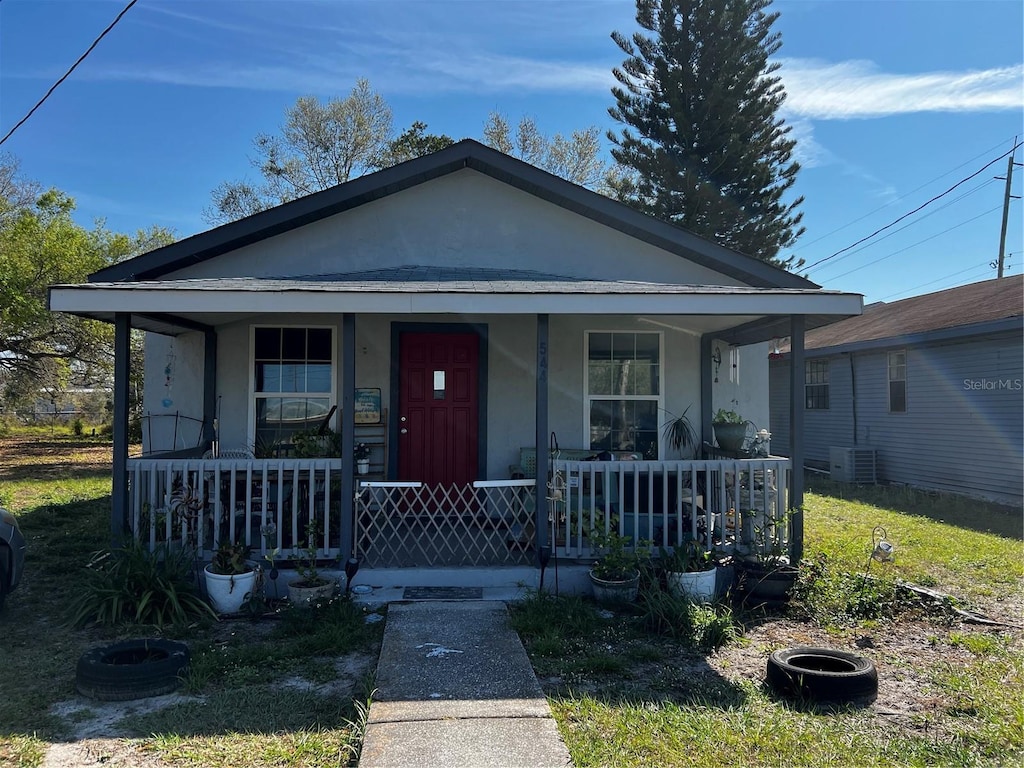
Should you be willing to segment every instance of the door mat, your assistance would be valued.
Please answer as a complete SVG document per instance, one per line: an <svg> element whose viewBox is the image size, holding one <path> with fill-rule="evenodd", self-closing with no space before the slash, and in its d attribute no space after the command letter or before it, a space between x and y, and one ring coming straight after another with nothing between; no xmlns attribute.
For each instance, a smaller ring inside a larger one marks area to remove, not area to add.
<svg viewBox="0 0 1024 768"><path fill-rule="evenodd" d="M403 594L403 600L482 600L482 588L478 587L405 587Z"/></svg>

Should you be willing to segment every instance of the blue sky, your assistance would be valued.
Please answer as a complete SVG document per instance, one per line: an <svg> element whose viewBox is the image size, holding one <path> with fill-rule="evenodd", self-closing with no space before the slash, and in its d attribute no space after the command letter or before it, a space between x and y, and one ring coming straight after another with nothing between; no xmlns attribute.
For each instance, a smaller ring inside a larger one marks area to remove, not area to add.
<svg viewBox="0 0 1024 768"><path fill-rule="evenodd" d="M527 113L549 134L585 127L616 128L609 116L611 71L623 58L609 33L635 30L633 3L555 0L434 2L327 0L140 0L76 71L2 148L21 160L24 175L73 194L84 226L102 217L112 229L126 231L159 223L185 236L207 228L200 215L221 180L258 177L249 164L255 134L278 130L285 110L299 95L345 95L362 76L392 104L396 131L422 119L432 132L479 139L488 113L498 109L515 121ZM794 191L804 196L804 234L794 251L812 265L920 206L1011 148L1014 136L1024 136L1024 8L1019 0L776 0L783 46L778 55L788 96L784 115L796 134L802 169ZM991 277L999 239L1006 159L864 246L811 269L808 276L827 287L864 293L868 301L892 300ZM128 0L0 0L0 136L11 129L115 17ZM1007 238L1010 274L1020 274L1024 262L1023 201L1013 201ZM1013 193L1024 191L1024 169L1018 169Z"/></svg>

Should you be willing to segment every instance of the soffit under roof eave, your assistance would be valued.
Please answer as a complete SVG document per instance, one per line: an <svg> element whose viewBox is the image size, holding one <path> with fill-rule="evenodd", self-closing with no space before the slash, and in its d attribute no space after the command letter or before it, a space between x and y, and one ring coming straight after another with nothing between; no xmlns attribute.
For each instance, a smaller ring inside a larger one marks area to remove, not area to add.
<svg viewBox="0 0 1024 768"><path fill-rule="evenodd" d="M801 314L846 317L861 313L861 295L811 292L751 293L537 293L440 293L350 291L261 291L146 288L132 283L101 287L87 284L83 286L57 286L50 289L50 305L53 310L90 315L115 312L168 314L185 316L198 313L305 313L408 314L419 313L494 314L725 315L752 316Z"/></svg>

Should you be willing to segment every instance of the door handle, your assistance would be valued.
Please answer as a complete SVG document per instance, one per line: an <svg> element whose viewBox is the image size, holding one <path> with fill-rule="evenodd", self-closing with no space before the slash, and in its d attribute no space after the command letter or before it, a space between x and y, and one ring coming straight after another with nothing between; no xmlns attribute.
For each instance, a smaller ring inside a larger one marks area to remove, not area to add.
<svg viewBox="0 0 1024 768"><path fill-rule="evenodd" d="M406 428L402 428L400 431L401 434L407 434L408 432L408 430Z"/></svg>

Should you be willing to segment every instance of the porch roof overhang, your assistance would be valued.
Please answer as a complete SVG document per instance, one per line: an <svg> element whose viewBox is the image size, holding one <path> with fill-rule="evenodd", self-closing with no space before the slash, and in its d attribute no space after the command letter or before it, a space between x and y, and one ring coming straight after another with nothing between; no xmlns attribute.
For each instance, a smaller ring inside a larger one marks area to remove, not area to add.
<svg viewBox="0 0 1024 768"><path fill-rule="evenodd" d="M736 343L748 344L788 334L789 315L805 315L808 329L861 313L862 295L811 288L769 288L591 280L523 272L487 270L434 270L433 275L415 267L375 273L294 277L246 277L58 285L50 288L50 309L110 322L118 312L131 314L133 327L172 335L265 314L331 314L582 315L685 316L700 318L691 330L698 332L733 332Z"/></svg>

